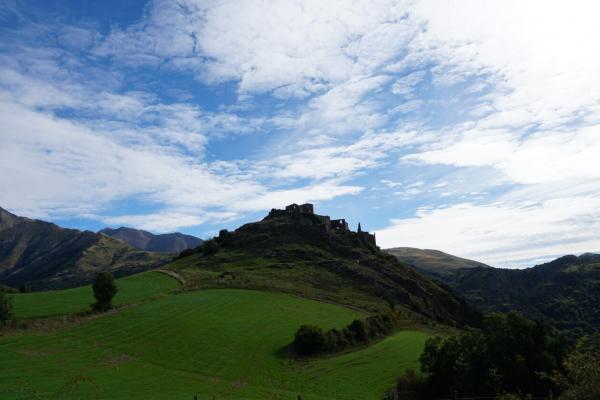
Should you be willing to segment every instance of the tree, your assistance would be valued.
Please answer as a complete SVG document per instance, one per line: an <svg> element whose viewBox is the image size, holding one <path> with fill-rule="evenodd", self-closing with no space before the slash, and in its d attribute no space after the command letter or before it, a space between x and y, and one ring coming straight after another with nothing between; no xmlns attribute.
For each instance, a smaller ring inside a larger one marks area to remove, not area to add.
<svg viewBox="0 0 600 400"><path fill-rule="evenodd" d="M97 301L93 306L94 310L103 312L108 310L112 308L112 299L116 294L118 289L112 274L108 272L101 272L98 276L93 286L94 296Z"/></svg>
<svg viewBox="0 0 600 400"><path fill-rule="evenodd" d="M0 327L4 326L12 317L12 298L8 296L9 295L0 287Z"/></svg>
<svg viewBox="0 0 600 400"><path fill-rule="evenodd" d="M559 369L566 353L567 343L563 336L542 322L530 321L519 314L492 314L486 318L483 330L467 332L461 335L444 338L435 337L428 340L420 359L422 372L426 374L428 394L437 397L447 396L457 390L461 395L478 396L486 396L504 393L521 393L544 396L557 386L544 377Z"/></svg>
<svg viewBox="0 0 600 400"><path fill-rule="evenodd" d="M559 399L564 400L593 400L600 399L600 334L596 334L595 336L582 338L577 344L573 351L568 354L563 364L564 369L564 373L555 375L554 380L565 390Z"/></svg>
<svg viewBox="0 0 600 400"><path fill-rule="evenodd" d="M313 355L327 350L327 339L323 331L320 327L309 325L302 325L295 334L293 345L294 350L301 355Z"/></svg>

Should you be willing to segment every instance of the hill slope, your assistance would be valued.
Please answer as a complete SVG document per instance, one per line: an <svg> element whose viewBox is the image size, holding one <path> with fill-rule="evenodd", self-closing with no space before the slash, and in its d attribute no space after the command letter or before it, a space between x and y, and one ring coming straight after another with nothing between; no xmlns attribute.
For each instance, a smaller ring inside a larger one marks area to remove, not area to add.
<svg viewBox="0 0 600 400"><path fill-rule="evenodd" d="M72 314L90 310L90 304L95 302L91 285L67 289L51 291L24 293L20 293L12 295L15 319L19 320ZM179 287L179 281L163 273L154 271L149 271L122 278L116 280L118 291L113 301L114 306L131 303L172 291Z"/></svg>
<svg viewBox="0 0 600 400"><path fill-rule="evenodd" d="M456 269L436 277L464 296L472 304L485 311L518 311L532 318L545 318L556 324L559 328L572 330L576 334L600 331L600 259L600 255L588 253L578 257L571 255L562 257L551 262L522 270L491 268Z"/></svg>
<svg viewBox="0 0 600 400"><path fill-rule="evenodd" d="M127 275L149 269L163 264L170 260L168 256L138 251L118 240L88 231L61 228L52 223L20 217L0 208L0 282L15 288L24 282L34 289L52 289L75 286L89 282L101 271L110 271L119 276Z"/></svg>
<svg viewBox="0 0 600 400"><path fill-rule="evenodd" d="M393 255L401 262L413 266L419 270L434 274L444 273L449 270L463 269L480 267L485 268L491 268L487 264L451 255L438 250L424 249L420 249L408 247L398 247L384 250L386 252Z"/></svg>
<svg viewBox="0 0 600 400"><path fill-rule="evenodd" d="M324 217L312 214L298 217L287 214L281 210L273 210L270 215L261 221L244 225L233 232L222 232L216 240L221 248L216 255L206 256L199 252L180 259L167 267L185 276L188 289L221 287L244 288L281 291L371 310L386 307L389 302L399 305L407 311L425 318L453 325L478 324L479 315L459 297L411 268L404 265L391 256L380 251L369 239L368 233L327 230L320 222Z"/></svg>
<svg viewBox="0 0 600 400"><path fill-rule="evenodd" d="M285 350L299 325L306 323L318 325L325 329L344 326L362 313L342 307L283 294L240 290L207 290L175 295L170 295L100 316L52 333L22 332L0 336L0 399L38 398L93 399L192 399L195 394L201 399L296 399L299 394L303 399L326 400L379 400L406 368L416 368L427 335L421 332L404 331L366 348L354 352L321 359L298 361L287 357Z"/></svg>
<svg viewBox="0 0 600 400"><path fill-rule="evenodd" d="M137 249L153 252L158 252L169 253L180 252L186 249L196 247L202 243L202 239L193 236L180 233L172 233L155 235L147 231L124 227L121 227L116 229L106 228L99 231L99 233L121 240L133 247Z"/></svg>

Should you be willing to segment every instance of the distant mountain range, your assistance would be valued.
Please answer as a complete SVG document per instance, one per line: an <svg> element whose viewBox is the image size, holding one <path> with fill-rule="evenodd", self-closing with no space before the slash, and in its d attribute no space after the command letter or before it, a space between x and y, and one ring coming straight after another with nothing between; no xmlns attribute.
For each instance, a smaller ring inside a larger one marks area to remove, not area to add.
<svg viewBox="0 0 600 400"><path fill-rule="evenodd" d="M171 253L180 252L183 250L196 247L202 244L203 240L193 236L180 233L176 233L160 234L156 235L146 231L125 227L121 227L117 229L106 228L97 232L123 241L136 249L154 252Z"/></svg>
<svg viewBox="0 0 600 400"><path fill-rule="evenodd" d="M518 311L531 318L549 320L561 329L569 330L575 335L600 331L600 254L587 253L580 256L568 255L547 263L524 269L511 269L493 268L483 264L435 251L412 249L407 250L389 249L389 253L396 255L398 259L412 265L418 270L445 284L466 298L470 304L485 312L497 311L501 312Z"/></svg>
<svg viewBox="0 0 600 400"><path fill-rule="evenodd" d="M51 289L75 286L90 282L101 271L110 271L119 277L157 267L171 260L173 256L136 250L122 241L89 231L62 228L52 223L16 216L0 207L0 283L13 287L26 283L33 289Z"/></svg>

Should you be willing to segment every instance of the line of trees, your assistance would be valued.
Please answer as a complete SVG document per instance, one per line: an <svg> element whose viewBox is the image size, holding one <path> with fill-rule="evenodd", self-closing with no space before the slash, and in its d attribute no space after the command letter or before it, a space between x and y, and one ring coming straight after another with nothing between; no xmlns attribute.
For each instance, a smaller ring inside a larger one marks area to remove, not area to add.
<svg viewBox="0 0 600 400"><path fill-rule="evenodd" d="M334 328L330 330L326 331L317 326L311 325L303 325L296 331L292 345L293 352L300 356L310 356L322 353L331 352L337 352L355 346L365 344L372 340L386 336L393 332L398 325L399 319L396 313L390 312L370 316L364 319L356 319L341 330Z"/></svg>
<svg viewBox="0 0 600 400"><path fill-rule="evenodd" d="M429 339L420 358L421 374L409 370L399 379L395 393L396 398L419 399L451 398L456 392L461 397L491 397L512 394L509 398L546 397L551 393L555 394L563 393L561 399L600 400L600 339L591 340L587 339L574 348L564 335L543 322L529 320L517 313L505 314L492 314L486 317L482 329L470 331L455 336L441 337L437 336Z"/></svg>

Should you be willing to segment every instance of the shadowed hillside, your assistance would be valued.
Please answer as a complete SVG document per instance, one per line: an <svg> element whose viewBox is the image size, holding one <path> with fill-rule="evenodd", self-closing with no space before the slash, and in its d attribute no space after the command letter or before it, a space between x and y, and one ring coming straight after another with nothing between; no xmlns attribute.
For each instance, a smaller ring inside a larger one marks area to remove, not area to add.
<svg viewBox="0 0 600 400"><path fill-rule="evenodd" d="M460 298L421 274L397 261L394 257L379 250L372 235L364 231L351 232L344 220L331 220L327 217L314 214L311 209L306 212L290 210L274 210L260 222L246 224L233 232L222 231L217 238L206 242L195 252L183 252L185 256L168 267L186 276L188 289L217 287L249 288L281 291L367 309L375 309L392 304L396 304L413 313L448 324L476 324L480 316Z"/></svg>
<svg viewBox="0 0 600 400"><path fill-rule="evenodd" d="M475 268L450 270L443 274L435 274L436 278L442 281L464 296L470 303L484 311L498 311L502 312L517 311L531 318L551 320L558 328L571 330L575 335L579 334L600 331L600 259L600 255L588 253L578 257L571 255L565 256L548 263L522 270L479 267Z"/></svg>
<svg viewBox="0 0 600 400"><path fill-rule="evenodd" d="M121 240L133 247L137 249L153 252L173 253L182 251L186 249L195 247L201 244L202 240L196 237L190 235L186 235L178 232L174 233L162 234L156 235L146 231L125 227L121 227L116 229L106 228L98 232L105 235Z"/></svg>
<svg viewBox="0 0 600 400"><path fill-rule="evenodd" d="M9 286L16 287L24 283L34 290L70 287L90 282L101 271L110 271L119 277L159 266L170 260L169 256L138 251L118 240L88 231L61 228L54 224L42 221L19 217L0 208L0 282Z"/></svg>

